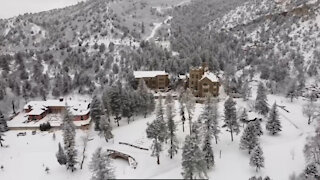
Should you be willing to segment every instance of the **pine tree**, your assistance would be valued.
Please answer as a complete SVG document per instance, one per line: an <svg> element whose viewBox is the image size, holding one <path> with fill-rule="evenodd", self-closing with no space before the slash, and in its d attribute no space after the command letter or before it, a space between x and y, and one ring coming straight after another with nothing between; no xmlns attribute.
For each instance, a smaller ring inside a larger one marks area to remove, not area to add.
<svg viewBox="0 0 320 180"><path fill-rule="evenodd" d="M236 118L236 102L232 100L234 99L231 97L229 97L226 101L224 105L225 109L224 110L224 120L225 124L223 126L224 128L225 126L230 133L231 135L231 139L233 142L233 133L234 133L238 134L240 130L239 127L239 125Z"/></svg>
<svg viewBox="0 0 320 180"><path fill-rule="evenodd" d="M289 97L291 101L292 103L294 98L298 98L298 93L297 80L295 79L291 81L287 90L286 97Z"/></svg>
<svg viewBox="0 0 320 180"><path fill-rule="evenodd" d="M105 118L104 117L100 119L100 124L99 122L100 127L99 128L100 130L99 134L105 138L106 142L108 142L108 140L113 138L112 129L112 128L109 121Z"/></svg>
<svg viewBox="0 0 320 180"><path fill-rule="evenodd" d="M160 97L157 111L156 118L151 124L147 124L147 130L146 128L147 138L154 140L153 141L153 143L151 147L152 151L151 157L152 156L158 157L157 158L157 164L160 164L160 153L162 150L162 143L166 140L167 136L167 126L165 121L164 120L164 116L162 104L162 98Z"/></svg>
<svg viewBox="0 0 320 180"><path fill-rule="evenodd" d="M185 117L185 109L184 111L185 108L183 103L179 101L180 107L180 115L182 123L183 131L184 133L184 128L185 130L184 126L186 118Z"/></svg>
<svg viewBox="0 0 320 180"><path fill-rule="evenodd" d="M315 177L320 175L317 169L317 167L315 163L310 163L312 164L308 164L305 169L304 172L304 176L308 178L315 178Z"/></svg>
<svg viewBox="0 0 320 180"><path fill-rule="evenodd" d="M255 108L259 114L265 115L269 112L269 108L267 102L267 100L266 91L264 86L261 82L258 86L257 95L256 97Z"/></svg>
<svg viewBox="0 0 320 180"><path fill-rule="evenodd" d="M308 163L308 164L317 163L315 164L320 164L320 124L318 124L315 133L315 135L307 138L307 142L304 148L304 152L305 158Z"/></svg>
<svg viewBox="0 0 320 180"><path fill-rule="evenodd" d="M256 135L259 136L263 135L263 133L261 125L261 121L259 119L255 119L257 120L251 122L254 124L255 130Z"/></svg>
<svg viewBox="0 0 320 180"><path fill-rule="evenodd" d="M57 153L56 154L57 161L58 161L60 165L66 165L67 161L67 158L65 153L60 143L58 144L58 148L59 148Z"/></svg>
<svg viewBox="0 0 320 180"><path fill-rule="evenodd" d="M109 94L110 106L112 114L116 117L114 119L118 126L120 126L119 123L119 122L121 119L121 114L123 106L122 105L122 86L123 85L119 84L116 86L112 86L109 91Z"/></svg>
<svg viewBox="0 0 320 180"><path fill-rule="evenodd" d="M266 129L273 135L274 135L281 131L281 124L279 119L278 110L277 112L277 107L276 103L274 103L271 110L270 111L268 120L266 125Z"/></svg>
<svg viewBox="0 0 320 180"><path fill-rule="evenodd" d="M250 161L250 165L254 167L255 167L257 172L263 167L264 167L264 161L263 152L260 146L258 144L254 149L252 155L251 153Z"/></svg>
<svg viewBox="0 0 320 180"><path fill-rule="evenodd" d="M109 157L107 152L102 152L102 148L98 148L93 155L90 164L90 169L93 173L91 180L100 180L115 179L114 170L114 169L111 164L111 161Z"/></svg>
<svg viewBox="0 0 320 180"><path fill-rule="evenodd" d="M208 97L202 113L200 116L203 122L203 133L205 134L209 134L209 135L212 140L213 136L215 139L216 145L218 141L218 135L220 132L218 120L218 112L217 105L216 101L211 101L213 100L209 97Z"/></svg>
<svg viewBox="0 0 320 180"><path fill-rule="evenodd" d="M0 110L0 125L2 125L2 132L8 131L9 129L7 125L7 122L4 116Z"/></svg>
<svg viewBox="0 0 320 180"><path fill-rule="evenodd" d="M133 92L132 94L133 91L129 90L124 90L122 100L123 98L122 105L122 115L123 117L127 117L128 125L130 121L131 116L132 117L134 113L134 107L135 109L134 104L135 106L134 102Z"/></svg>
<svg viewBox="0 0 320 180"><path fill-rule="evenodd" d="M91 118L95 123L95 130L98 131L99 131L100 126L99 124L101 119L102 111L101 101L96 97L98 96L94 96L90 105L91 107L90 114Z"/></svg>
<svg viewBox="0 0 320 180"><path fill-rule="evenodd" d="M150 92L148 92L146 98L146 102L147 110L145 116L145 118L147 114L150 114L154 111L155 107L155 100L154 95Z"/></svg>
<svg viewBox="0 0 320 180"><path fill-rule="evenodd" d="M140 107L138 111L139 111L144 114L145 119L147 115L147 114L153 112L155 108L155 104L154 97L152 93L150 93L150 91L146 85L144 80L140 78L137 90L140 96L140 100L139 105Z"/></svg>
<svg viewBox="0 0 320 180"><path fill-rule="evenodd" d="M176 125L174 121L174 116L175 116L174 112L175 110L174 106L173 101L167 101L166 109L167 121L168 132L168 136L170 143L170 147L168 151L168 153L169 153L171 160L176 153L177 153L178 149L178 142L176 136Z"/></svg>
<svg viewBox="0 0 320 180"><path fill-rule="evenodd" d="M192 134L186 136L183 148L182 157L182 168L183 170L182 175L184 179L196 179L197 177L202 178L206 177L207 176L206 171L207 171L206 164L204 157L204 156L198 145L199 143L197 139L194 134Z"/></svg>
<svg viewBox="0 0 320 180"><path fill-rule="evenodd" d="M241 135L240 145L240 149L244 150L248 150L249 155L253 149L258 145L258 139L257 134L255 129L255 125L254 122L250 122L246 127L243 132L242 137Z"/></svg>
<svg viewBox="0 0 320 180"><path fill-rule="evenodd" d="M245 107L240 117L240 120L239 121L243 123L243 128L244 126L248 121L248 115L246 109Z"/></svg>
<svg viewBox="0 0 320 180"><path fill-rule="evenodd" d="M205 136L205 138L203 144L202 150L204 154L205 161L207 166L207 169L209 169L214 166L215 161L214 160L214 155L212 145L211 143L212 139L209 133L208 132Z"/></svg>
<svg viewBox="0 0 320 180"><path fill-rule="evenodd" d="M75 130L75 126L73 123L72 118L70 115L69 111L67 110L64 117L62 125L63 134L64 148L66 156L67 161L66 162L67 169L70 169L72 172L76 170L75 166L77 163L77 151L75 147L75 137L76 133Z"/></svg>
<svg viewBox="0 0 320 180"><path fill-rule="evenodd" d="M6 130L5 129L3 124L0 124L0 146L3 147L3 142L5 141L3 137L4 137L4 133L2 133Z"/></svg>
<svg viewBox="0 0 320 180"><path fill-rule="evenodd" d="M103 114L105 115L108 121L109 123L110 121L111 110L109 96L108 91L109 93L108 89L109 91L108 87L103 94L102 97L102 101L104 112Z"/></svg>
<svg viewBox="0 0 320 180"><path fill-rule="evenodd" d="M245 81L242 86L241 91L241 95L244 101L247 101L248 99L251 95L251 88L249 86L249 82L247 81Z"/></svg>
<svg viewBox="0 0 320 180"><path fill-rule="evenodd" d="M183 94L182 92L181 99L181 100L185 105L188 115L189 126L190 134L191 134L192 119L195 106L196 100L195 102L195 98L192 93L191 90L187 89Z"/></svg>

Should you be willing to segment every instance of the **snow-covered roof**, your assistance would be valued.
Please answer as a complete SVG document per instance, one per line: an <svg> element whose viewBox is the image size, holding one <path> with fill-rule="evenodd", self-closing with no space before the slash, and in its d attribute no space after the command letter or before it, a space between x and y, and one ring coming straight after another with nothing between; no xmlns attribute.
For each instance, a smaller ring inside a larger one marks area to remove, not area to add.
<svg viewBox="0 0 320 180"><path fill-rule="evenodd" d="M180 74L179 76L179 80L180 79L184 80L187 79L187 75L184 75Z"/></svg>
<svg viewBox="0 0 320 180"><path fill-rule="evenodd" d="M33 110L33 108L44 107L42 106L47 107L62 107L66 106L66 101L54 100L48 100L46 101L31 101L24 106L24 109L29 109L29 106L31 106Z"/></svg>
<svg viewBox="0 0 320 180"><path fill-rule="evenodd" d="M200 80L200 81L204 79L204 78L208 78L210 81L215 82L219 82L219 81L218 77L214 74L210 72L205 72L201 79Z"/></svg>
<svg viewBox="0 0 320 180"><path fill-rule="evenodd" d="M48 109L44 107L42 108L38 108L34 109L28 113L26 114L29 115L36 115L34 116L39 115L40 115L46 111Z"/></svg>
<svg viewBox="0 0 320 180"><path fill-rule="evenodd" d="M90 111L90 109L83 109L71 108L69 109L72 115L77 116L82 116L87 115Z"/></svg>
<svg viewBox="0 0 320 180"><path fill-rule="evenodd" d="M29 115L41 115L47 108L48 107L68 107L72 115L85 115L90 111L89 106L90 103L86 101L70 100L47 100L45 101L31 101L24 106L24 109L29 109L29 105L31 108L33 110L26 114Z"/></svg>
<svg viewBox="0 0 320 180"><path fill-rule="evenodd" d="M169 74L164 71L134 71L133 73L135 78L140 78L151 77L155 77L161 75L167 75Z"/></svg>

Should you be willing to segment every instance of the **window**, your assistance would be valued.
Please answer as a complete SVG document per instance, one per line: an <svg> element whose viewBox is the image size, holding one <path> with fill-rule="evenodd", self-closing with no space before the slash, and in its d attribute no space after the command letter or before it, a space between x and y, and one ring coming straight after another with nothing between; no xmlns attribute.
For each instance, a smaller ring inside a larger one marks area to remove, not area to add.
<svg viewBox="0 0 320 180"><path fill-rule="evenodd" d="M204 89L204 93L208 93L210 91L208 89Z"/></svg>
<svg viewBox="0 0 320 180"><path fill-rule="evenodd" d="M81 116L81 120L84 120L83 116Z"/></svg>

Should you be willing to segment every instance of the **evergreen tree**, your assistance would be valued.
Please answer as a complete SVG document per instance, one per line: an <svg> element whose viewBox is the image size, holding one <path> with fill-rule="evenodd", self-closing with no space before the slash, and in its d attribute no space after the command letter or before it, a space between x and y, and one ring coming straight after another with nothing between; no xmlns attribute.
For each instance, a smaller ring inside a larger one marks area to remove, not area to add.
<svg viewBox="0 0 320 180"><path fill-rule="evenodd" d="M106 88L102 96L102 102L104 111L104 115L105 115L108 121L109 123L110 121L111 110L110 103L109 95L108 91L109 93L109 88Z"/></svg>
<svg viewBox="0 0 320 180"><path fill-rule="evenodd" d="M171 160L176 153L177 153L178 149L178 142L176 136L176 125L174 121L174 116L175 116L174 112L175 110L174 106L173 101L167 101L166 109L167 121L168 132L168 136L170 143L170 147L168 151L168 153L169 153Z"/></svg>
<svg viewBox="0 0 320 180"><path fill-rule="evenodd" d="M253 149L258 145L258 139L257 134L255 129L255 125L254 122L250 122L246 127L243 132L242 137L241 135L240 145L240 149L244 150L248 150L249 155Z"/></svg>
<svg viewBox="0 0 320 180"><path fill-rule="evenodd" d="M122 105L122 89L121 84L116 85L118 86L112 86L110 90L109 89L109 94L110 106L112 113L115 117L115 121L119 127L119 122L121 119L121 114L123 106Z"/></svg>
<svg viewBox="0 0 320 180"><path fill-rule="evenodd" d="M264 167L264 161L263 152L260 146L258 144L254 149L252 155L251 153L250 161L250 165L254 167L255 167L257 172L263 167Z"/></svg>
<svg viewBox="0 0 320 180"><path fill-rule="evenodd" d="M320 176L319 171L318 173L317 167L315 163L310 163L312 164L308 164L306 167L304 171L304 176L307 178L316 178L316 176Z"/></svg>
<svg viewBox="0 0 320 180"><path fill-rule="evenodd" d="M183 129L183 133L185 128L184 127L184 126L186 118L185 117L185 112L184 108L185 110L184 104L180 101L179 100L180 108L180 115L182 123Z"/></svg>
<svg viewBox="0 0 320 180"><path fill-rule="evenodd" d="M153 143L151 147L152 151L151 157L152 156L158 157L157 158L157 164L160 164L160 153L162 150L162 145L165 140L166 140L167 136L167 126L164 120L164 116L162 104L162 99L163 98L159 97L159 102L157 111L156 118L150 125L148 122L147 126L148 126L146 130L147 135L147 139L148 138L153 140Z"/></svg>
<svg viewBox="0 0 320 180"><path fill-rule="evenodd" d="M241 96L245 102L246 100L247 102L248 98L251 96L251 86L250 88L249 83L250 82L246 81L242 84L241 92Z"/></svg>
<svg viewBox="0 0 320 180"><path fill-rule="evenodd" d="M107 143L108 141L108 140L113 138L112 129L112 128L109 121L108 122L107 118L101 118L100 121L99 126L100 124L99 130L100 128L100 132L99 133L101 137L102 135L105 139Z"/></svg>
<svg viewBox="0 0 320 180"><path fill-rule="evenodd" d="M259 114L265 115L269 112L269 108L267 103L267 99L266 92L264 85L261 83L259 83L257 93L255 104L255 108Z"/></svg>
<svg viewBox="0 0 320 180"><path fill-rule="evenodd" d="M197 139L194 134L192 134L186 136L183 148L182 157L182 168L183 170L182 175L184 179L196 179L197 177L202 178L206 177L206 162L203 154L199 147L199 143Z"/></svg>
<svg viewBox="0 0 320 180"><path fill-rule="evenodd" d="M146 98L146 108L147 106L146 111L147 109L145 116L145 118L147 114L150 114L154 111L155 107L155 102L154 95L150 92L148 92Z"/></svg>
<svg viewBox="0 0 320 180"><path fill-rule="evenodd" d="M208 132L207 134L205 134L202 150L204 154L205 161L207 166L207 169L209 169L214 166L215 161L214 160L214 155L212 146L211 141L212 143L212 138Z"/></svg>
<svg viewBox="0 0 320 180"><path fill-rule="evenodd" d="M99 124L101 120L102 110L101 101L96 97L98 96L94 96L90 105L91 105L90 114L91 118L95 123L95 130L98 131L100 130L100 126Z"/></svg>
<svg viewBox="0 0 320 180"><path fill-rule="evenodd" d="M259 119L255 119L257 120L251 122L254 124L255 129L255 133L258 137L259 136L263 135L262 127L261 126L261 121Z"/></svg>
<svg viewBox="0 0 320 180"><path fill-rule="evenodd" d="M224 120L225 124L222 126L227 128L227 131L229 131L231 135L231 139L233 142L233 133L234 133L238 134L240 130L239 127L239 125L236 118L236 102L232 100L234 99L231 97L230 97L225 101L224 106Z"/></svg>
<svg viewBox="0 0 320 180"><path fill-rule="evenodd" d="M73 123L72 118L70 115L69 111L67 110L64 117L62 125L63 134L64 148L66 156L66 165L68 170L69 168L72 172L77 169L75 167L75 166L77 163L77 151L75 147L75 134L76 136L75 126Z"/></svg>
<svg viewBox="0 0 320 180"><path fill-rule="evenodd" d="M292 103L294 98L298 98L299 93L298 95L298 93L297 80L296 79L292 80L289 84L289 86L286 93L286 97L289 97L291 101Z"/></svg>
<svg viewBox="0 0 320 180"><path fill-rule="evenodd" d="M192 93L191 90L187 89L183 94L182 92L181 99L181 100L185 105L188 115L189 126L190 134L191 134L192 119L195 106L196 100L195 102L195 98Z"/></svg>
<svg viewBox="0 0 320 180"><path fill-rule="evenodd" d="M60 143L58 144L58 148L59 148L57 153L56 154L57 161L58 161L60 165L66 165L67 161L67 158L65 153Z"/></svg>
<svg viewBox="0 0 320 180"><path fill-rule="evenodd" d="M102 152L102 148L98 148L93 155L90 164L90 169L93 173L91 180L102 180L115 179L114 170L114 169L111 164L111 161L107 152Z"/></svg>
<svg viewBox="0 0 320 180"><path fill-rule="evenodd" d="M276 103L274 103L271 110L270 111L268 119L266 126L266 129L273 135L274 135L281 131L281 124L279 119L278 110L277 112L277 107Z"/></svg>
<svg viewBox="0 0 320 180"><path fill-rule="evenodd" d="M240 117L240 120L239 121L243 123L243 128L245 125L248 121L248 115L246 109L245 107Z"/></svg>
<svg viewBox="0 0 320 180"><path fill-rule="evenodd" d="M2 137L4 137L4 133L2 132L5 132L5 129L3 124L0 124L0 146L3 147L4 138Z"/></svg>
<svg viewBox="0 0 320 180"><path fill-rule="evenodd" d="M314 136L310 137L307 138L307 142L304 148L304 152L305 158L309 165L310 164L314 164L312 163L320 164L320 125L318 124L316 129L315 134Z"/></svg>
<svg viewBox="0 0 320 180"><path fill-rule="evenodd" d="M4 116L0 110L0 127L2 124L2 131L4 132L9 130L8 125L7 127L7 122Z"/></svg>
<svg viewBox="0 0 320 180"><path fill-rule="evenodd" d="M150 91L146 85L144 80L140 78L137 90L139 94L140 98L138 99L140 99L138 111L139 112L145 115L144 116L146 119L147 114L153 112L155 108L155 102L153 94Z"/></svg>
<svg viewBox="0 0 320 180"><path fill-rule="evenodd" d="M134 96L131 90L124 90L123 94L122 109L122 116L127 118L128 123L129 125L130 119L132 117L134 113L135 104L134 103Z"/></svg>
<svg viewBox="0 0 320 180"><path fill-rule="evenodd" d="M215 139L216 145L218 141L218 135L220 132L218 120L218 112L217 105L216 101L211 101L213 100L209 97L208 97L205 104L204 109L200 117L203 122L203 133L209 135L212 140L213 136Z"/></svg>

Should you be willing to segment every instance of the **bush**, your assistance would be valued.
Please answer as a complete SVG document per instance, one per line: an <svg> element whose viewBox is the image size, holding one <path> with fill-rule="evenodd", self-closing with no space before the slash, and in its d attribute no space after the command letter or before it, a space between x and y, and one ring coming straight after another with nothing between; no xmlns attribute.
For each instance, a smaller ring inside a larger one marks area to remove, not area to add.
<svg viewBox="0 0 320 180"><path fill-rule="evenodd" d="M40 124L40 130L43 131L47 131L51 129L51 125L48 121L47 123L44 123Z"/></svg>

